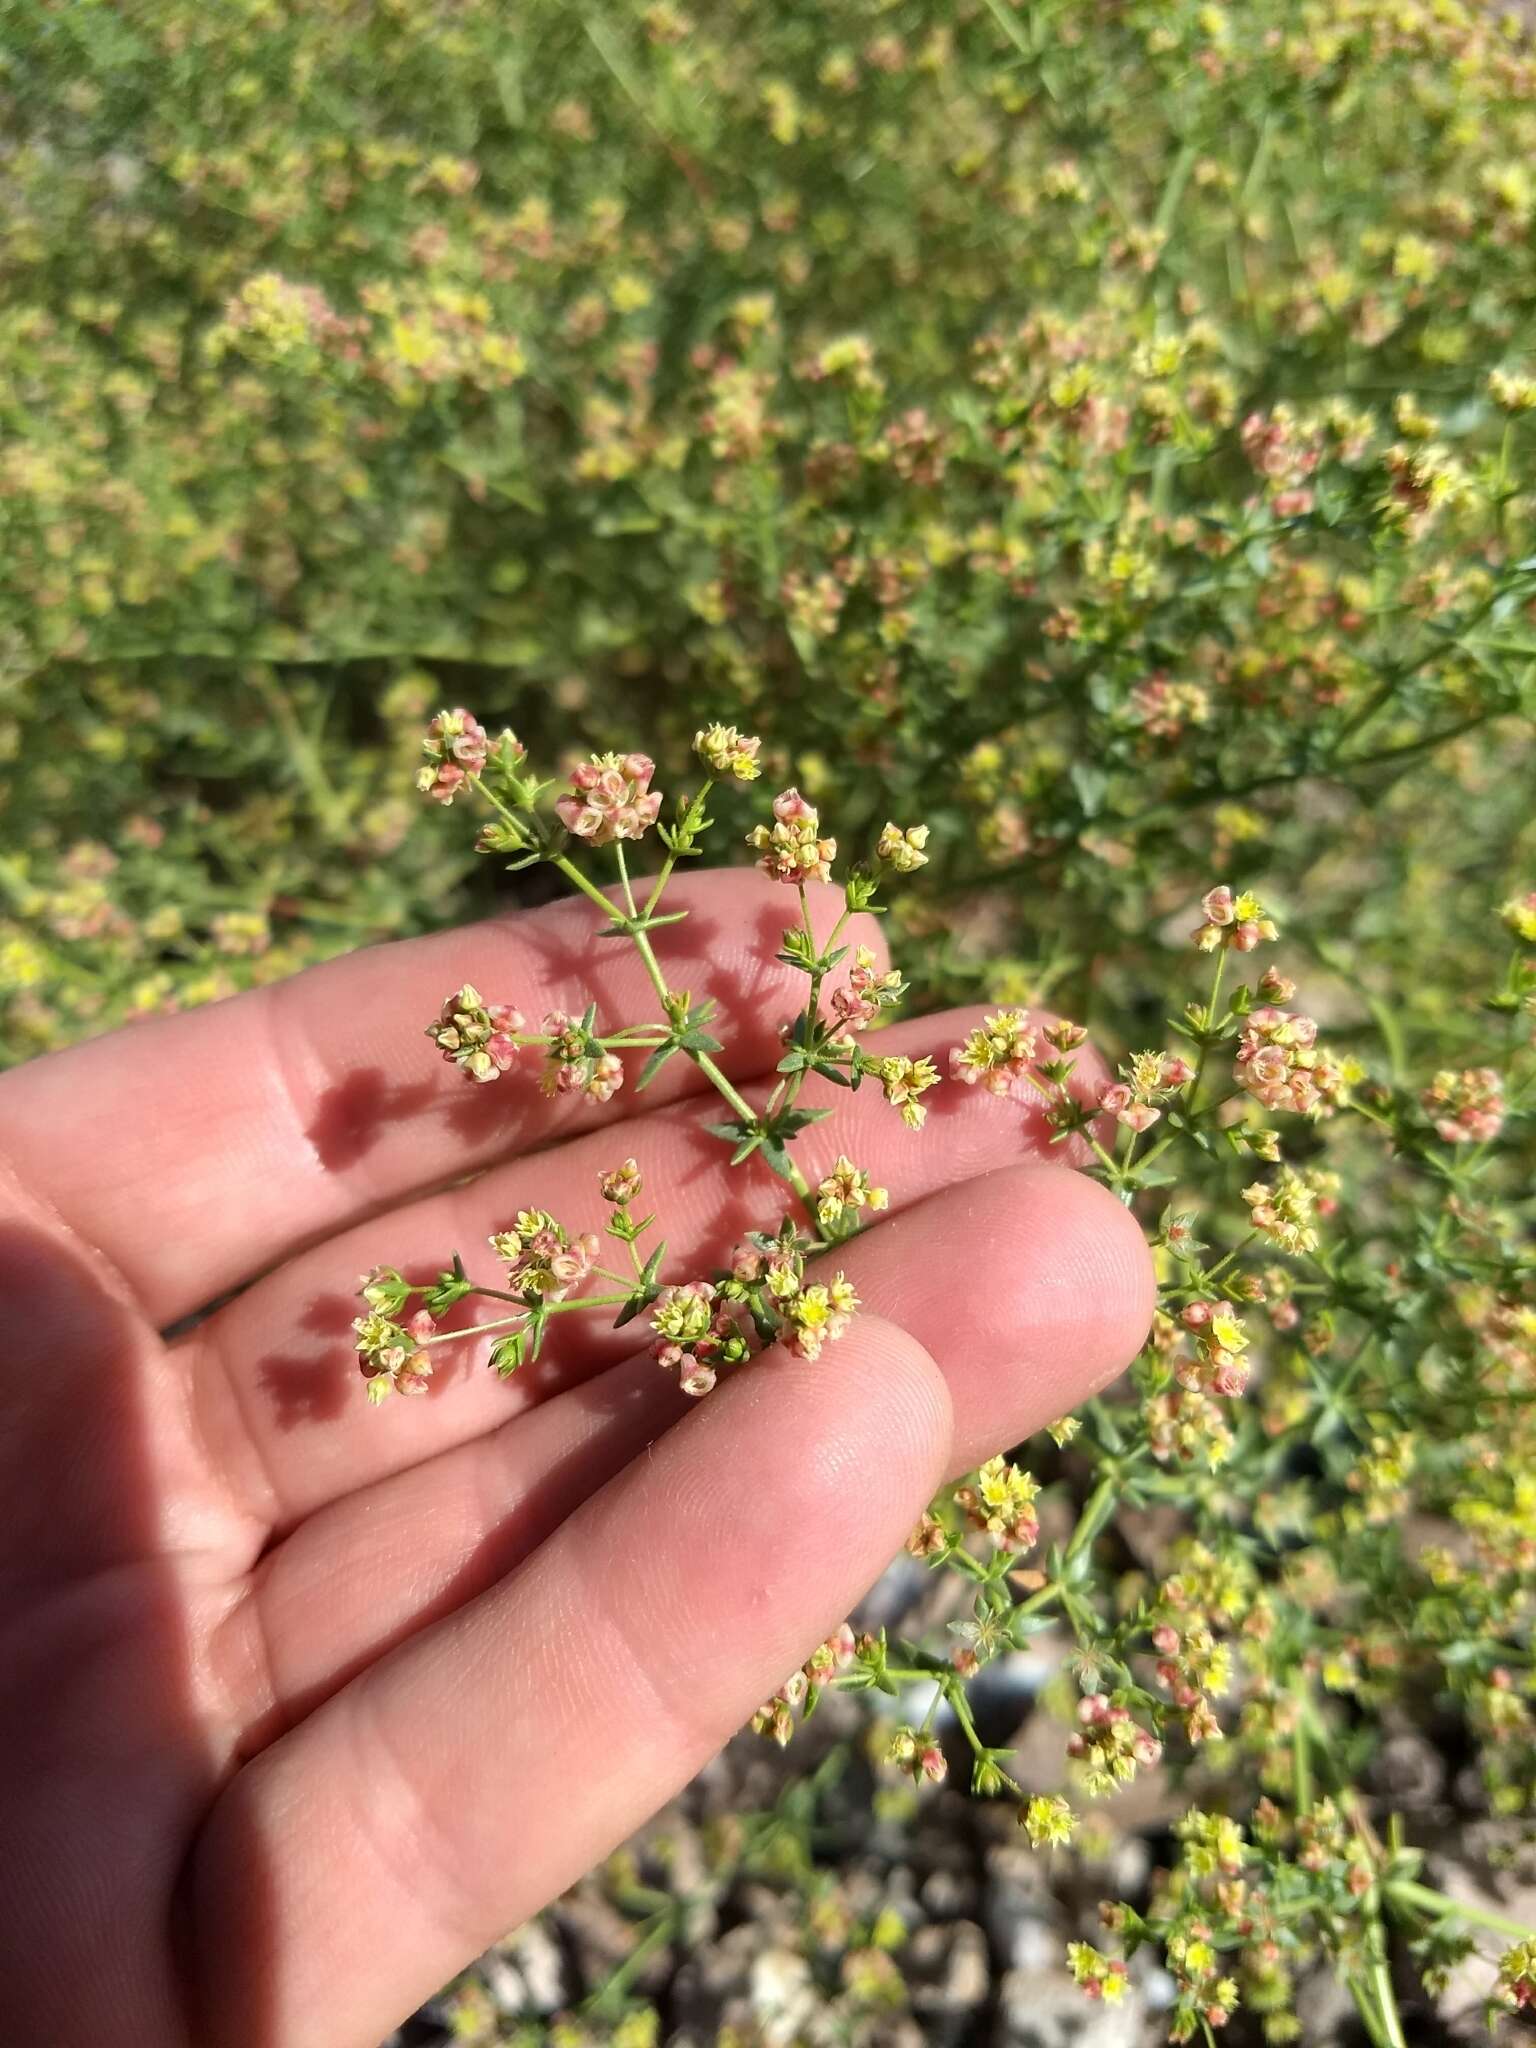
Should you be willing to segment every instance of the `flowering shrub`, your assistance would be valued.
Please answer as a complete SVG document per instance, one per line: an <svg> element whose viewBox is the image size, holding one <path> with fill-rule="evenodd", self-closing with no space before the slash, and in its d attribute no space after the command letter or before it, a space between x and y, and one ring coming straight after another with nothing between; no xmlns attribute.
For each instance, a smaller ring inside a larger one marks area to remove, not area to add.
<svg viewBox="0 0 1536 2048"><path fill-rule="evenodd" d="M869 957L794 950L808 993L769 1121L727 1098L721 1127L780 1173L786 1201L724 1274L668 1272L637 1164L618 1160L599 1191L607 1227L533 1210L425 1288L375 1272L358 1329L369 1397L421 1392L462 1300L508 1309L496 1362L514 1370L567 1307L611 1296L694 1394L771 1337L815 1350L842 1327L835 1250L885 1199L829 1128L819 1176L797 1165L799 1075L857 1079L917 1131L940 1087L1038 1097L1144 1222L1161 1264L1162 1307L1132 1383L935 1501L913 1552L976 1590L953 1647L834 1637L762 1709L782 1739L826 1690L933 1695L882 1732L893 1766L927 1785L967 1752L978 1791L1016 1802L1028 1841L1069 1856L1082 1800L1032 1787L980 1739L966 1687L1007 1652L1045 1637L1072 1658L1062 1737L1087 1798L1155 1768L1187 1781L1191 1804L1166 1882L1070 1957L1086 1995L1113 2001L1155 1943L1177 1984L1176 2038L1208 2039L1236 2010L1293 2039L1292 1984L1319 1954L1333 1960L1376 2041L1400 2040L1405 1958L1435 1983L1475 1938L1506 2008L1533 2001L1528 1932L1440 1892L1370 1773L1385 1730L1454 1728L1493 1815L1527 1827L1536 1791L1529 1583L1536 1552L1531 1197L1536 360L1536 56L1525 30L1459 0L1019 9L1004 0L612 10L418 0L348 15L247 5L126 10L19 0L0 60L10 130L0 465L0 1057L13 1060L134 1015L202 1002L375 937L436 927L481 902L495 866L595 892L594 929L641 950L665 899L626 899L625 849L667 833L666 870L705 830L703 798L666 810L691 735L723 834L794 892L849 883L848 847L900 878L888 919L915 1000L985 1002L985 1026L927 1058L879 1054L878 1026L907 986ZM614 1096L626 1050L711 1065L710 1017L663 983L648 1018L520 1014L517 989L448 989L429 1037L471 1085ZM1093 1102L1071 1088L1086 1030L1117 1066ZM433 813L485 806L473 848ZM605 748L640 728L660 761Z"/></svg>
<svg viewBox="0 0 1536 2048"><path fill-rule="evenodd" d="M1310 927L1408 1027L1466 1036L1441 992L1485 968L1480 903L1527 882L1509 858L1531 711L1533 54L1495 9L1456 4L1126 5L1072 21L978 0L937 18L917 0L863 0L844 21L798 5L596 14L531 0L514 24L489 0L405 0L332 33L323 11L83 8L67 40L43 0L13 9L0 78L12 120L0 593L0 754L18 765L3 794L0 1043L11 1057L166 1003L191 1003L378 934L423 929L468 906L474 868L393 794L421 720L462 694L545 749L605 746L643 690L653 747L681 749L707 711L762 735L762 772L821 804L832 760L862 764L837 799L844 833L876 832L888 813L930 822L920 992L995 997L1062 984L1075 1014L1135 1004L1158 923L1230 864L1307 893Z"/></svg>

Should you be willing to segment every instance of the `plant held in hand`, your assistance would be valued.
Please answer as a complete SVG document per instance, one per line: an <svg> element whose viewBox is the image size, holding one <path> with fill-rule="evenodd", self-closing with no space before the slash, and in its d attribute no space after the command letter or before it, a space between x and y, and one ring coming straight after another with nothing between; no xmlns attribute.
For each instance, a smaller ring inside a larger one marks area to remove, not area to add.
<svg viewBox="0 0 1536 2048"><path fill-rule="evenodd" d="M707 802L717 783L758 779L760 742L720 723L698 731L694 744L704 779L664 823L654 760L639 751L596 754L575 766L550 815L543 801L553 784L530 773L527 750L509 729L494 737L464 708L440 712L428 726L418 790L447 807L462 797L481 800L491 815L475 842L485 855L511 855L511 871L546 862L592 902L603 918L594 935L635 946L655 997L656 1015L638 1020L602 1020L593 1001L577 1016L552 1011L536 1031L510 1002L490 1002L469 982L448 995L425 1034L470 1081L488 1085L536 1066L541 1090L609 1102L626 1083L625 1054L645 1054L633 1086L642 1091L673 1056L691 1059L724 1100L729 1116L708 1126L736 1167L758 1154L786 1186L786 1208L738 1246L729 1267L708 1277L664 1275L667 1246L654 1214L637 1215L643 1172L632 1158L599 1177L605 1224L573 1232L547 1210L529 1208L488 1241L502 1269L495 1282L473 1277L459 1252L433 1280L413 1283L391 1266L366 1274L354 1331L369 1400L426 1393L437 1347L494 1334L487 1362L504 1377L538 1357L551 1317L582 1310L616 1310L616 1327L647 1315L656 1359L696 1398L712 1390L720 1373L771 1342L810 1360L843 1335L861 1304L845 1273L807 1264L859 1230L861 1211L879 1212L889 1196L843 1153L810 1179L790 1149L831 1111L801 1104L804 1080L814 1073L850 1091L873 1079L910 1129L920 1129L927 1111L920 1097L941 1078L931 1059L869 1054L859 1040L900 1002L905 986L896 972L877 973L873 954L837 941L854 913L880 911L880 887L925 865L928 827L886 822L869 863L849 868L841 886L842 908L824 944L816 937L808 891L832 887L837 841L823 833L818 809L790 787L748 837L763 874L793 890L800 916L784 930L778 959L807 978L805 1006L783 1026L784 1055L768 1099L754 1108L715 1061L714 1004L668 984L649 934L687 915L667 907L667 887L679 863L697 857L709 826ZM631 876L626 847L654 831L666 854L648 888ZM612 848L614 883L606 894L573 855ZM448 1314L469 1299L504 1305L494 1318L445 1326ZM615 1246L619 1269L601 1262L604 1236Z"/></svg>

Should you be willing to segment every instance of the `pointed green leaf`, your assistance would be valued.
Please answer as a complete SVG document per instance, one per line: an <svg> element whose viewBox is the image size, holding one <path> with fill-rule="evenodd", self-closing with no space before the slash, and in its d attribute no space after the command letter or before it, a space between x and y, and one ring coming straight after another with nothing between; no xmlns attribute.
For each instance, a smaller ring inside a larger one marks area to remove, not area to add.
<svg viewBox="0 0 1536 2048"><path fill-rule="evenodd" d="M668 1042L655 1048L648 1057L635 1084L637 1093L645 1089L661 1069L678 1049L676 1042Z"/></svg>

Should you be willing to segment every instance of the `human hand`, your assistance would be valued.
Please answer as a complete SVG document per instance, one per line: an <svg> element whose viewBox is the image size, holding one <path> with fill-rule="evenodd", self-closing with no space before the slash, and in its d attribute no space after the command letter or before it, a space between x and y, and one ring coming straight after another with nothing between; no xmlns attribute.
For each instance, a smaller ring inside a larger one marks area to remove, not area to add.
<svg viewBox="0 0 1536 2048"><path fill-rule="evenodd" d="M0 1580L0 1966L13 2038L106 2048L367 2048L474 1954L562 1890L686 1781L848 1611L896 1551L937 1485L1083 1399L1135 1354L1153 1304L1148 1253L1127 1210L1068 1164L1036 1108L945 1087L918 1144L870 1091L839 1099L838 1141L892 1189L891 1211L836 1254L872 1311L816 1363L769 1351L693 1408L628 1333L576 1314L560 1318L537 1365L504 1385L456 1346L426 1400L368 1408L347 1341L358 1274L383 1254L421 1271L531 1203L594 1212L598 1171L633 1153L684 1266L703 1272L762 1217L777 1185L755 1161L727 1175L692 1065L675 1059L646 1096L602 1113L583 1098L462 1087L422 1042L421 1019L460 981L509 992L535 1014L589 992L623 1016L646 992L632 952L592 946L589 908L565 904L351 956L274 987L45 1058L0 1080L0 1293L9 1314L0 1474L7 1536ZM717 998L732 1080L760 1100L801 985L773 959L783 900L760 875L717 871L673 885L689 920L656 936L671 981ZM960 1040L971 1012L893 1027L881 1048L915 1053ZM235 1295L182 1335L176 1322ZM848 935L879 950L873 920Z"/></svg>

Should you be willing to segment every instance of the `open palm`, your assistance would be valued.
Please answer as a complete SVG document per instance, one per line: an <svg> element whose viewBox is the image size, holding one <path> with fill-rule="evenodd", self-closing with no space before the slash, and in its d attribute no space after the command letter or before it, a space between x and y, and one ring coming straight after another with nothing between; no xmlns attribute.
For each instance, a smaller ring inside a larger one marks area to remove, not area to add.
<svg viewBox="0 0 1536 2048"><path fill-rule="evenodd" d="M583 1229L598 1223L597 1173L634 1154L671 1242L667 1278L707 1272L743 1231L777 1220L781 1185L755 1162L728 1172L695 1069L675 1059L647 1095L609 1105L540 1098L519 1076L476 1090L439 1064L420 1032L445 992L466 980L533 1015L595 995L604 1018L647 1015L647 986L631 950L591 946L591 907L565 904L347 958L194 1015L155 1021L35 1063L0 1081L0 1296L7 1328L0 1433L0 1962L9 2038L97 2048L367 2048L467 1959L556 1894L690 1777L848 1610L898 1547L935 1486L1077 1401L1123 1366L1145 1334L1152 1280L1139 1231L1106 1191L1071 1171L1028 1106L945 1088L920 1138L866 1089L826 1129L892 1191L889 1215L838 1255L872 1310L816 1364L769 1352L695 1407L602 1316L560 1316L537 1366L506 1385L448 1349L427 1400L368 1407L347 1340L358 1274L384 1260L420 1277L534 1204ZM747 1094L773 1067L802 984L775 963L783 894L757 875L704 873L674 886L688 920L657 935L670 983L719 1002L722 1063ZM970 1013L896 1027L881 1048L928 1052L960 1038Z"/></svg>

